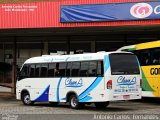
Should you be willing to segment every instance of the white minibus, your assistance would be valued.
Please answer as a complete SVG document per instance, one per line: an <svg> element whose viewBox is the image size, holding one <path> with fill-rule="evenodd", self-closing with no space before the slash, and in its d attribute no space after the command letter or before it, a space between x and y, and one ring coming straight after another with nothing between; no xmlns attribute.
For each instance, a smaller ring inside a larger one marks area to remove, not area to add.
<svg viewBox="0 0 160 120"><path fill-rule="evenodd" d="M71 55L54 55L56 56L48 55L43 55L38 57L34 57L26 60L21 69L18 75L16 87L16 95L17 99L22 101L25 105L31 105L35 102L48 102L52 104L52 105L56 105L61 102L69 103L72 109L76 109L85 105L85 104L89 104L94 103L96 107L100 108L104 108L109 105L109 101L128 100L141 99L141 73L139 64L137 58L134 54L127 52L98 52L96 53L77 54Z"/></svg>

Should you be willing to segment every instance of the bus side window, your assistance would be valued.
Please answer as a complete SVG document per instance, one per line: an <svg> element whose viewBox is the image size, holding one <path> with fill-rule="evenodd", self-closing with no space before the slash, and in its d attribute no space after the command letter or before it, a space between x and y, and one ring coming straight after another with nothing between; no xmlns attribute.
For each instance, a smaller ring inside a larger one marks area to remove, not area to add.
<svg viewBox="0 0 160 120"><path fill-rule="evenodd" d="M70 62L67 63L66 72L66 77L70 77L71 75L70 76L71 72L71 69L72 63Z"/></svg>
<svg viewBox="0 0 160 120"><path fill-rule="evenodd" d="M78 77L79 75L80 66L80 62L73 62L72 65L71 76L74 77Z"/></svg>
<svg viewBox="0 0 160 120"><path fill-rule="evenodd" d="M136 50L138 51L134 51L134 53L137 57L139 61L141 66L151 65L150 64L150 56L151 58L150 51L148 50Z"/></svg>
<svg viewBox="0 0 160 120"><path fill-rule="evenodd" d="M56 64L54 63L49 63L48 70L48 77L54 77L55 71L54 71L56 68Z"/></svg>
<svg viewBox="0 0 160 120"><path fill-rule="evenodd" d="M139 50L137 51L132 52L137 56L137 57L141 66L143 63L142 62L142 58L141 51Z"/></svg>
<svg viewBox="0 0 160 120"><path fill-rule="evenodd" d="M40 77L47 77L47 74L48 70L47 72L48 68L48 64L47 63L45 64L41 64L41 66Z"/></svg>
<svg viewBox="0 0 160 120"><path fill-rule="evenodd" d="M30 67L30 75L29 76L31 77L35 77L35 64L31 64Z"/></svg>
<svg viewBox="0 0 160 120"><path fill-rule="evenodd" d="M151 50L152 58L151 64L154 65L160 65L160 48L156 48Z"/></svg>
<svg viewBox="0 0 160 120"><path fill-rule="evenodd" d="M103 61L98 61L97 68L97 76L103 76L104 72L103 67Z"/></svg>
<svg viewBox="0 0 160 120"><path fill-rule="evenodd" d="M58 72L57 76L64 77L65 77L65 75L66 67L67 63L59 63L59 69L58 67L59 71L58 70L59 74Z"/></svg>
<svg viewBox="0 0 160 120"><path fill-rule="evenodd" d="M35 73L35 77L39 77L40 71L40 64L36 64Z"/></svg>
<svg viewBox="0 0 160 120"><path fill-rule="evenodd" d="M89 63L89 67L88 74L90 77L95 77L96 75L97 61L90 61Z"/></svg>
<svg viewBox="0 0 160 120"><path fill-rule="evenodd" d="M87 77L88 75L89 62L81 62L80 76L81 77Z"/></svg>

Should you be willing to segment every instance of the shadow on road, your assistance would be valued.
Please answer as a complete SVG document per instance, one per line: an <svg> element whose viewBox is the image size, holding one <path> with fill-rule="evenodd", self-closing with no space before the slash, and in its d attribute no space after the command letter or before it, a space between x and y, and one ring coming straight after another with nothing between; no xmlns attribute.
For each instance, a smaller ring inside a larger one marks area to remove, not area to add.
<svg viewBox="0 0 160 120"><path fill-rule="evenodd" d="M153 109L154 106L159 106L160 108L160 98L143 98L140 100L125 101L117 102L111 102L109 106L105 108L101 109L95 107L94 104L89 105L85 105L85 107L78 110L85 110L103 112L117 112L121 111L119 112L132 111L140 110L149 109ZM46 103L37 103L33 106L38 107L47 107L60 108L64 109L63 108L71 109L69 105L64 103L60 103L60 105L59 105L55 107L56 106L51 106L50 104Z"/></svg>
<svg viewBox="0 0 160 120"><path fill-rule="evenodd" d="M86 106L77 110L81 110L85 111L83 110L95 111L102 112L100 111L104 112L104 111L108 112L106 111L111 112L113 112L124 111L122 112L127 111L132 111L133 109L129 107L126 108L118 106L118 103L116 108L116 106L113 107L111 104L111 106L109 105L108 107L104 108L97 108L93 105L95 104L90 104L92 105L84 105ZM63 108L61 109L66 108L64 109L68 108L66 109L71 109L69 105L64 103L62 103L56 106L53 106L47 103L38 103L34 104L34 107L44 107L59 108Z"/></svg>
<svg viewBox="0 0 160 120"><path fill-rule="evenodd" d="M79 109L81 112L81 110L85 111L85 110L89 111L108 112L124 112L131 111L153 109L156 105L156 108L160 108L160 98L143 98L140 100L125 101L111 102L109 106L104 109L99 109L94 106L94 104L88 105L87 105L83 108ZM31 107L41 108L42 107L65 109L71 109L69 105L70 104L61 103L57 106L56 107L51 105L50 104L46 102L47 103L37 103L39 102L36 103L32 106ZM1 98L0 96L0 101L1 105L2 103L9 104L7 103L16 104L22 106L24 106L21 101L16 100L14 97L5 97ZM28 105L27 107L29 107Z"/></svg>
<svg viewBox="0 0 160 120"><path fill-rule="evenodd" d="M135 102L137 102L149 104L156 105L160 105L160 98L156 98L148 97L143 97L143 98L139 100L135 100Z"/></svg>

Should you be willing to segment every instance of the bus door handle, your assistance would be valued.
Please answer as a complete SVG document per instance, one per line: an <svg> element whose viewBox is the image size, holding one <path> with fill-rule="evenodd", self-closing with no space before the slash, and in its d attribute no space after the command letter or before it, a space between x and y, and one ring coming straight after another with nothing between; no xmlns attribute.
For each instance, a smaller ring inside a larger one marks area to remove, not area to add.
<svg viewBox="0 0 160 120"><path fill-rule="evenodd" d="M32 86L26 86L24 87L29 87L30 88Z"/></svg>

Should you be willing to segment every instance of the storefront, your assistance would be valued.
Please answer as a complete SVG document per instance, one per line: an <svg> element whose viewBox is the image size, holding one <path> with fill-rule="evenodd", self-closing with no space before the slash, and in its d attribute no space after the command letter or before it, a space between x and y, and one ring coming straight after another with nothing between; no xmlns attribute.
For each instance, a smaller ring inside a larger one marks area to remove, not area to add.
<svg viewBox="0 0 160 120"><path fill-rule="evenodd" d="M47 0L43 1L34 0L30 2L25 2L25 0L19 0L19 2L14 3L10 0L9 3L0 3L0 14L1 12L0 21L0 63L5 63L2 65L8 66L8 69L4 72L3 68L0 73L0 85L15 88L16 74L19 69L25 60L31 57L38 56L44 54L74 54L82 51L84 52L110 51L115 50L120 47L126 45L150 41L157 40L160 38L160 15L160 2L153 0L84 0L63 0L51 1Z"/></svg>

